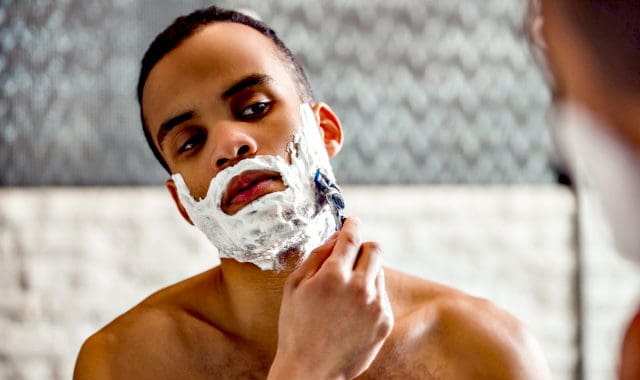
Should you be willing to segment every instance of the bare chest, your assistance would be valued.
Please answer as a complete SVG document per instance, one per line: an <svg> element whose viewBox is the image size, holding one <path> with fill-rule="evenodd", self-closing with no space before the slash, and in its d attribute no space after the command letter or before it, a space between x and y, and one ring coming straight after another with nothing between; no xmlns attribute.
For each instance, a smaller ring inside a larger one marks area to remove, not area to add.
<svg viewBox="0 0 640 380"><path fill-rule="evenodd" d="M270 368L272 359L268 357L251 345L235 341L229 338L223 338L191 346L189 350L189 368L182 368L187 371L191 368L195 370L188 379L209 379L213 378L222 380L231 379L253 380L266 379Z"/></svg>
<svg viewBox="0 0 640 380"><path fill-rule="evenodd" d="M199 325L184 330L174 336L175 340L168 345L171 349L163 350L164 354L145 364L150 367L163 368L150 377L154 379L245 379L250 380L267 378L272 358L250 343L240 341L232 337ZM416 331L417 323L405 323L398 321L393 332L368 370L358 378L363 380L382 379L386 380L393 379L407 380L418 379L424 380L455 379L449 367L450 359L443 356L439 349L437 334L431 334L431 331Z"/></svg>
<svg viewBox="0 0 640 380"><path fill-rule="evenodd" d="M206 345L194 346L180 355L181 359L173 360L173 370L164 373L171 374L167 379L244 379L251 380L266 379L271 365L271 359L266 357L249 345L240 344L231 340L220 340L210 342ZM428 349L415 347L411 342L392 339L381 351L368 370L358 378L362 380L414 380L428 380L452 379L451 373L439 354L434 351L430 353Z"/></svg>
<svg viewBox="0 0 640 380"><path fill-rule="evenodd" d="M411 321L399 321L396 325L392 334L387 340L369 369L357 379L362 380L398 379L403 380L424 380L457 379L458 368L455 364L455 358L442 349L437 331L422 326L418 323L411 323Z"/></svg>
<svg viewBox="0 0 640 380"><path fill-rule="evenodd" d="M382 357L373 362L369 369L358 378L360 380L380 380L384 379L413 380L429 380L452 379L450 372L445 364L440 364L428 359L419 360L411 359L399 359L393 360L390 358Z"/></svg>
<svg viewBox="0 0 640 380"><path fill-rule="evenodd" d="M437 343L437 337L426 334L413 335L400 325L397 331L390 337L368 370L357 379L362 380L426 380L457 379L451 359L444 354ZM251 347L231 344L226 352L220 358L227 358L223 360L218 360L216 368L210 368L211 373L217 373L216 378L225 379L266 379L271 361L260 356Z"/></svg>

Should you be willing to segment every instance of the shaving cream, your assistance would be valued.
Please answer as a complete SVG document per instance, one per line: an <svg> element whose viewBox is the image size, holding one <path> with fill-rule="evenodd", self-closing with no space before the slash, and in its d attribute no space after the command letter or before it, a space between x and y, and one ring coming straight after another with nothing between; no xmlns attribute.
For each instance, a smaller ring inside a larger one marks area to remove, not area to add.
<svg viewBox="0 0 640 380"><path fill-rule="evenodd" d="M305 103L300 108L302 123L287 148L291 164L278 156L257 156L245 159L217 174L212 180L205 198L197 200L192 196L181 174L177 173L172 176L177 188L179 199L194 225L203 232L218 250L221 257L254 264L263 270L285 270L285 255L295 252L301 262L315 248L322 244L338 227L331 205L316 190L313 179L318 169L335 182L334 177L319 129L310 105ZM238 175L249 170L260 170L273 171L280 174L286 189L282 191L267 194L248 204L233 215L226 214L221 208L222 198L231 180Z"/></svg>

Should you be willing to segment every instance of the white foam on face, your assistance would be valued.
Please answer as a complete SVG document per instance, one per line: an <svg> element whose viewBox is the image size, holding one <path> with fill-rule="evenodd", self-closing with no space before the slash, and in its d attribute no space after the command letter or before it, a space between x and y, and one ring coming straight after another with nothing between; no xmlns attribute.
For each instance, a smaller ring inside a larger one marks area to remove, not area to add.
<svg viewBox="0 0 640 380"><path fill-rule="evenodd" d="M323 243L336 229L336 222L331 207L317 194L313 177L319 168L334 181L334 177L319 129L310 106L304 103L300 108L302 123L287 148L291 164L278 156L257 156L243 160L219 173L212 179L206 197L198 201L193 198L181 174L177 173L172 176L177 188L180 201L196 227L200 229L219 250L220 257L254 264L263 270L280 270L285 268L285 254L296 253L300 262L315 248ZM238 175L249 170L259 170L274 171L280 174L287 189L265 195L250 203L233 215L226 214L221 208L222 198L231 180Z"/></svg>

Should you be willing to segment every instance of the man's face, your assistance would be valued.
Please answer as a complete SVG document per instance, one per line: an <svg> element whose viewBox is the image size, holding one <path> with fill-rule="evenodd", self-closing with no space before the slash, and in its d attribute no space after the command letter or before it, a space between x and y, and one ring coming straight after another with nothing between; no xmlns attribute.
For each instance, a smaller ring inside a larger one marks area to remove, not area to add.
<svg viewBox="0 0 640 380"><path fill-rule="evenodd" d="M269 39L248 26L235 23L220 22L209 25L189 38L159 61L150 73L143 91L142 109L150 134L166 161L172 173L181 173L194 198L205 198L211 180L221 171L242 159L258 155L273 155L288 159L286 149L301 121L299 109L301 102L293 76ZM264 194L285 189L281 179L266 181L260 191ZM234 213L247 202L241 199L224 212Z"/></svg>

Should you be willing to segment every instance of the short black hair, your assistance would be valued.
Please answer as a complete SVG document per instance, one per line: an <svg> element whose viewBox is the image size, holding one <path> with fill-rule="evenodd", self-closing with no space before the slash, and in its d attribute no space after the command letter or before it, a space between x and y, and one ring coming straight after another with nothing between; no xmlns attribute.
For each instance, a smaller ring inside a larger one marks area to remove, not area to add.
<svg viewBox="0 0 640 380"><path fill-rule="evenodd" d="M142 107L142 98L144 86L150 73L157 63L167 54L178 47L182 42L195 34L205 26L218 22L229 22L247 25L270 39L275 45L278 51L282 56L284 63L288 65L294 77L301 100L307 102L313 100L313 94L310 84L302 66L293 54L272 29L262 22L237 11L225 9L215 6L210 6L179 17L153 40L143 57L137 88L137 94L143 131L148 144L155 156L166 171L170 173L169 167L154 143L146 124Z"/></svg>

